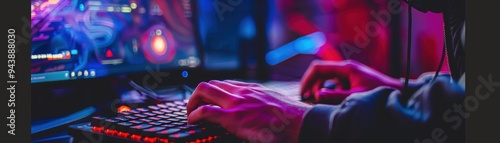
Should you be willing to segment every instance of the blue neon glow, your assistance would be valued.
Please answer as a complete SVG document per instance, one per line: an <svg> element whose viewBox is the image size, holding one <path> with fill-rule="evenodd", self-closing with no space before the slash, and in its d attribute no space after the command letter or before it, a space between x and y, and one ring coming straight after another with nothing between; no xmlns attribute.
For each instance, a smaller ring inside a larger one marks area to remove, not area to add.
<svg viewBox="0 0 500 143"><path fill-rule="evenodd" d="M52 136L54 137L45 138L37 140L30 141L33 143L48 142L53 141L51 142L61 139L67 139L72 137L72 136L65 134L67 135L61 135L57 134L57 135Z"/></svg>
<svg viewBox="0 0 500 143"><path fill-rule="evenodd" d="M246 16L242 21L240 29L240 34L243 38L250 39L254 38L256 33L255 23L251 16Z"/></svg>
<svg viewBox="0 0 500 143"><path fill-rule="evenodd" d="M275 65L298 54L297 51L294 51L293 44L294 43L288 43L276 49L267 53L265 59L266 57L266 62L270 65Z"/></svg>
<svg viewBox="0 0 500 143"><path fill-rule="evenodd" d="M78 54L78 50L74 49L73 50L72 49L70 53L72 54L70 55L77 55Z"/></svg>
<svg viewBox="0 0 500 143"><path fill-rule="evenodd" d="M321 32L315 32L304 37L298 38L299 39L295 40L294 45L295 50L299 52L301 54L316 54L321 46L322 46L326 43L326 39L325 35Z"/></svg>
<svg viewBox="0 0 500 143"><path fill-rule="evenodd" d="M318 49L326 43L326 38L323 32L314 32L314 33L301 37L282 46L274 50L267 53L266 56L266 62L270 65L275 65L280 63L296 55L301 54L315 54L320 50Z"/></svg>
<svg viewBox="0 0 500 143"><path fill-rule="evenodd" d="M79 4L79 9L80 11L84 11L85 10L85 6L83 4Z"/></svg>
<svg viewBox="0 0 500 143"><path fill-rule="evenodd" d="M86 108L81 110L77 112L64 117L59 118L45 123L35 124L34 123L31 127L31 134L37 133L48 129L52 129L52 128L68 124L69 123L76 121L88 116L92 115L96 110L96 108L92 107L88 107Z"/></svg>
<svg viewBox="0 0 500 143"><path fill-rule="evenodd" d="M182 77L187 78L188 76L188 72L187 71L183 71L182 73Z"/></svg>

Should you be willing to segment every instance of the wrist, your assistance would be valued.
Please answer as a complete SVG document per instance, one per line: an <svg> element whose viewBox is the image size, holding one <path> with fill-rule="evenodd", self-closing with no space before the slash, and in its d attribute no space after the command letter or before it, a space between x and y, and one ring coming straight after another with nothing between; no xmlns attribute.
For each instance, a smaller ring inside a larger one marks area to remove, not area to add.
<svg viewBox="0 0 500 143"><path fill-rule="evenodd" d="M299 139L301 128L303 124L304 119L308 111L309 110L313 107L312 105L308 105L304 104L303 106L299 107L298 116L295 116L294 121L290 123L292 127L290 130L292 136L290 136L291 138L286 142L293 143L299 143Z"/></svg>
<svg viewBox="0 0 500 143"><path fill-rule="evenodd" d="M308 110L304 116L302 122L300 129L299 138L299 143L320 142L327 142L331 139L331 135L333 127L333 121L334 115L336 110L340 108L340 106L336 105L317 104Z"/></svg>

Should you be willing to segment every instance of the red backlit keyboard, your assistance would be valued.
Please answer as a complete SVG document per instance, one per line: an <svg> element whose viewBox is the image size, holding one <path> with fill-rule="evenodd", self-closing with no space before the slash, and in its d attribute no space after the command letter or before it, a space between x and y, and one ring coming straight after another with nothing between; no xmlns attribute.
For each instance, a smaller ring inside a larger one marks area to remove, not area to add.
<svg viewBox="0 0 500 143"><path fill-rule="evenodd" d="M187 125L186 107L186 102L180 101L173 101L145 107L141 108L137 108L118 113L118 116L110 117L96 116L92 117L90 123L77 124L69 126L70 129L68 133L73 137L73 142L78 143L83 142L118 143L134 143L138 142L155 143L198 143L221 142L243 142L229 133L224 129L218 125L210 124Z"/></svg>

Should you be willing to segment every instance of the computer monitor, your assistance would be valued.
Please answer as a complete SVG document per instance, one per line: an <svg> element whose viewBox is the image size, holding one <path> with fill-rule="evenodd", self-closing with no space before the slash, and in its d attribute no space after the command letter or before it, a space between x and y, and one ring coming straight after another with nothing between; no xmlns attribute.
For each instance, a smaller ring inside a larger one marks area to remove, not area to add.
<svg viewBox="0 0 500 143"><path fill-rule="evenodd" d="M146 73L148 69L175 70L180 70L197 68L201 65L195 31L196 27L193 23L194 3L190 0L58 0L32 0L31 10L32 34L31 61L31 83L42 83L60 81L88 79L142 72Z"/></svg>

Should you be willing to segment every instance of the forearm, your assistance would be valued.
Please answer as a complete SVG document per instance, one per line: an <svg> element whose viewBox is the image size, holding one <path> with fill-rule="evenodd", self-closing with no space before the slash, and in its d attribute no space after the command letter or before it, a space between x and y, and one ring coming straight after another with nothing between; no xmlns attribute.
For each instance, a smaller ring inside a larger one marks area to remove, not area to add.
<svg viewBox="0 0 500 143"><path fill-rule="evenodd" d="M319 104L311 108L303 118L303 119L299 135L299 143L306 143L313 142L317 143L324 142L330 140L330 135L331 135L334 113L340 106Z"/></svg>
<svg viewBox="0 0 500 143"><path fill-rule="evenodd" d="M393 88L384 87L380 87L370 91L349 96L347 99L338 106L324 105L317 105L308 111L304 117L299 140L301 142L334 142L338 143L349 142L411 142L416 139L426 138L433 129L444 124L442 119L446 109L452 108L454 104L462 102L465 95L463 89L455 83L450 82L450 76L441 76L434 82L428 82L421 85L415 85L420 87L417 92L414 92L409 100L405 101L398 100L402 97L401 92ZM460 132L452 132L449 137L450 142L462 142ZM415 83L426 81L419 78ZM432 80L432 77L427 80Z"/></svg>

